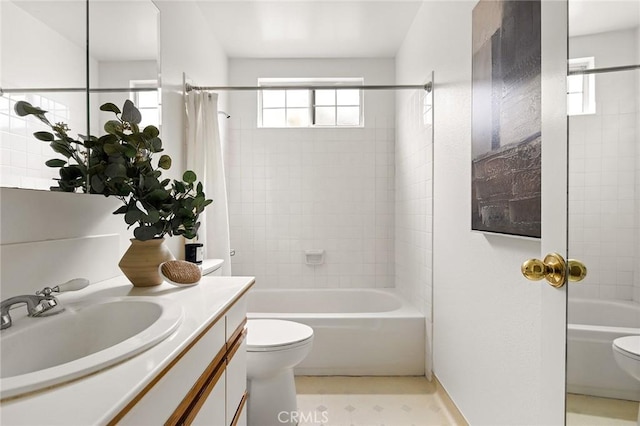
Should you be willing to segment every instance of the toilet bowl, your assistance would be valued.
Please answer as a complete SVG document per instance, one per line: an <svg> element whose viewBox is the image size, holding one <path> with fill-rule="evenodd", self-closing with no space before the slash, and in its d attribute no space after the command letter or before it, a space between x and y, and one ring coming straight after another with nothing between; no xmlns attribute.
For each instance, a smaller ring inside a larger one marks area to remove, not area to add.
<svg viewBox="0 0 640 426"><path fill-rule="evenodd" d="M263 319L249 319L247 323L247 363L248 421L249 426L264 426L296 424L298 419L293 368L307 356L311 349L313 338L313 329L306 325L290 321Z"/></svg>
<svg viewBox="0 0 640 426"><path fill-rule="evenodd" d="M640 335L635 335L631 336L627 336L615 339L612 346L614 357L619 366L625 371L637 380L640 381Z"/></svg>
<svg viewBox="0 0 640 426"><path fill-rule="evenodd" d="M614 339L612 346L613 354L618 366L638 381L640 381L640 335L633 335ZM640 406L637 419L638 425L640 425Z"/></svg>

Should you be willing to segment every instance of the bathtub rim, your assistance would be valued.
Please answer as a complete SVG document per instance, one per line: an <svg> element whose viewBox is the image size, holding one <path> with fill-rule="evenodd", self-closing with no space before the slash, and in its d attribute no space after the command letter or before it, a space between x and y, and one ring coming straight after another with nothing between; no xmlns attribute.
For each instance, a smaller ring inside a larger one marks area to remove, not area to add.
<svg viewBox="0 0 640 426"><path fill-rule="evenodd" d="M251 311L248 306L247 318L283 318L281 319L302 318L308 319L317 318L360 318L364 319L381 318L426 318L425 314L421 313L419 309L403 297L397 289L393 288L310 288L306 289L294 288L288 289L284 288L268 289L254 288L247 295L249 298L253 294L264 292L273 293L278 293L295 292L299 293L306 292L338 293L355 292L372 292L381 293L388 297L393 297L401 302L400 308L388 311L356 312L352 313L348 312L334 312L330 313L316 312L312 313L306 312L259 312Z"/></svg>

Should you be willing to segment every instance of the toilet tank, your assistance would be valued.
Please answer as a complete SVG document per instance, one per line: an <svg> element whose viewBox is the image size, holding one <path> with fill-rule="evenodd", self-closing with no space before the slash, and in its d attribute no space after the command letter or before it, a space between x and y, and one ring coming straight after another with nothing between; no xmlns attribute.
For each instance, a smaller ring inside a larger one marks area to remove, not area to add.
<svg viewBox="0 0 640 426"><path fill-rule="evenodd" d="M202 276L222 276L222 266L225 260L221 259L205 259L202 263Z"/></svg>

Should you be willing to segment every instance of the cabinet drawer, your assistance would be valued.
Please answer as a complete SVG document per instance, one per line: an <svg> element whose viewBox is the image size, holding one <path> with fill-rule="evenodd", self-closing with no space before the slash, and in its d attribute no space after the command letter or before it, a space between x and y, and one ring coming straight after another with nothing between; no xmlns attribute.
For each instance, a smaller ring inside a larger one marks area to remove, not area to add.
<svg viewBox="0 0 640 426"><path fill-rule="evenodd" d="M245 391L245 393L239 407L233 420L230 426L247 426L247 417L246 404L248 395Z"/></svg>
<svg viewBox="0 0 640 426"><path fill-rule="evenodd" d="M237 332L241 325L246 319L247 297L243 296L232 306L226 314L226 337L228 345L232 345L235 339L234 332Z"/></svg>
<svg viewBox="0 0 640 426"><path fill-rule="evenodd" d="M230 348L227 360L227 374L226 411L227 425L231 425L240 406L246 391L246 374L247 370L246 351L246 329L243 330L235 344Z"/></svg>
<svg viewBox="0 0 640 426"><path fill-rule="evenodd" d="M159 380L157 379L147 386L148 391L140 398L133 401L133 405L123 418L116 417L111 423L122 425L160 425L165 423L176 411L186 395L190 393L205 370L211 364L213 356L225 348L225 321L220 319L190 348L185 349L159 376Z"/></svg>
<svg viewBox="0 0 640 426"><path fill-rule="evenodd" d="M220 367L219 373L214 376L211 382L207 385L205 390L199 398L202 403L200 407L188 415L184 423L185 425L204 426L226 426L225 400L226 390L226 372L224 369L224 363Z"/></svg>

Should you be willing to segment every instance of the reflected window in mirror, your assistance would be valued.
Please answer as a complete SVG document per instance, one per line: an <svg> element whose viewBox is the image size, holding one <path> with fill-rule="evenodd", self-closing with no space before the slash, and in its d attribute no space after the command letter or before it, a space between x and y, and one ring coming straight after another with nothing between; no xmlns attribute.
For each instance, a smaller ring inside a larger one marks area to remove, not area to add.
<svg viewBox="0 0 640 426"><path fill-rule="evenodd" d="M596 110L595 93L595 76L592 74L574 74L567 77L567 110L568 115L576 115L595 114ZM585 58L579 58L569 59L569 71L582 71L594 68L594 57L587 57Z"/></svg>
<svg viewBox="0 0 640 426"><path fill-rule="evenodd" d="M155 89L148 91L135 91L131 92L130 99L138 108L142 116L140 127L143 128L149 125L153 125L159 128L160 126L160 102L159 93L157 89L158 85L158 80L130 80L130 88L143 89Z"/></svg>

